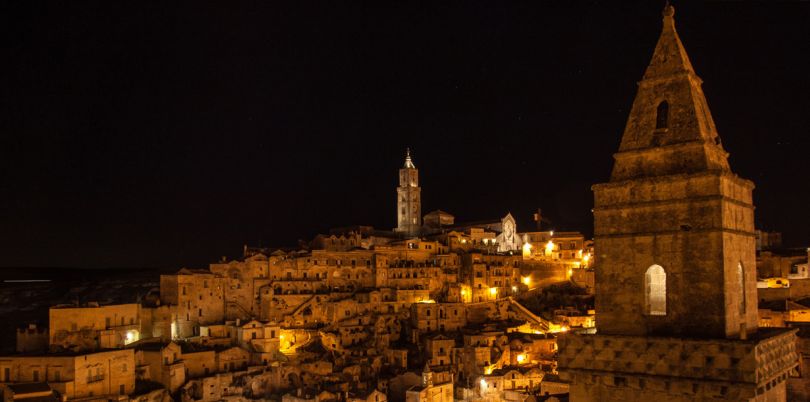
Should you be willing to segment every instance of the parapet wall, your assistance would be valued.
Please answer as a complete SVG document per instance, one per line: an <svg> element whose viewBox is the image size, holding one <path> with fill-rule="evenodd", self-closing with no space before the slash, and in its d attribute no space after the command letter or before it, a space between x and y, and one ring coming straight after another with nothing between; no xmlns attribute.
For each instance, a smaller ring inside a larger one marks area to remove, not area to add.
<svg viewBox="0 0 810 402"><path fill-rule="evenodd" d="M629 388L636 390L629 394L659 398L663 395L678 395L675 399L664 398L664 400L688 400L696 398L716 398L730 400L755 398L771 392L783 392L788 374L798 363L795 339L796 329L762 329L748 340L716 339L712 340L595 335L567 335L558 339L560 353L558 365L562 378L572 382L572 394L588 395L599 400L616 400Z"/></svg>

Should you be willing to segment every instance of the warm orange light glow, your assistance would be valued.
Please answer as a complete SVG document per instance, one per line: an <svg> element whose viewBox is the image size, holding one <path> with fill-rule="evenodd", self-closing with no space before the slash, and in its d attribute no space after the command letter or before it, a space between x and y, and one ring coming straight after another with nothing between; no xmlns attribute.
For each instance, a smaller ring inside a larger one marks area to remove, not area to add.
<svg viewBox="0 0 810 402"><path fill-rule="evenodd" d="M489 289L489 290L491 294L491 295L495 296L497 293L497 288L493 287Z"/></svg>
<svg viewBox="0 0 810 402"><path fill-rule="evenodd" d="M531 277L529 276L527 276L522 278L522 281L524 285L529 286L531 282Z"/></svg>
<svg viewBox="0 0 810 402"><path fill-rule="evenodd" d="M518 355L517 355L516 359L519 364L521 364L525 361L526 357L526 355L524 354L520 354Z"/></svg>
<svg viewBox="0 0 810 402"><path fill-rule="evenodd" d="M554 243L550 240L549 240L545 247L546 252L547 254L551 254L553 252L554 248Z"/></svg>
<svg viewBox="0 0 810 402"><path fill-rule="evenodd" d="M125 339L125 344L129 344L139 339L139 334L137 330L130 330L126 332Z"/></svg>

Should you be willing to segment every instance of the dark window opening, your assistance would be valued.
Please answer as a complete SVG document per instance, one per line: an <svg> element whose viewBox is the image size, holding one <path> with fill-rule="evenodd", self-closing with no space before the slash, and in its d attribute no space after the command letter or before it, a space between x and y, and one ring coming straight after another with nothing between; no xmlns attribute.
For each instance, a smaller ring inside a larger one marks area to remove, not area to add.
<svg viewBox="0 0 810 402"><path fill-rule="evenodd" d="M657 110L656 129L663 129L668 128L668 101L662 101L658 106Z"/></svg>

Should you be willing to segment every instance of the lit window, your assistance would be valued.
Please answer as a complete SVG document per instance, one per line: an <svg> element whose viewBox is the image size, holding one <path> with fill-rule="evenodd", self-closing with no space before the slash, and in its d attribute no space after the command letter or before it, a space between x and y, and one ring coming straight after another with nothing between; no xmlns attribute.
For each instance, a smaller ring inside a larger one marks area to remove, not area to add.
<svg viewBox="0 0 810 402"><path fill-rule="evenodd" d="M645 298L647 315L666 315L666 274L663 268L658 265L652 265L647 270L645 274Z"/></svg>

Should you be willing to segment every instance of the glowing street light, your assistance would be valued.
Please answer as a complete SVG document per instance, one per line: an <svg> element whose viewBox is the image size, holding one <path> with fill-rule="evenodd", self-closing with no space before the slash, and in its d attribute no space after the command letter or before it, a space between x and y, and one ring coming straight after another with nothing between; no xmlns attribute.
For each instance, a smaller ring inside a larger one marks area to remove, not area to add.
<svg viewBox="0 0 810 402"><path fill-rule="evenodd" d="M126 332L125 337L125 344L128 344L138 340L138 331L134 330L131 330Z"/></svg>
<svg viewBox="0 0 810 402"><path fill-rule="evenodd" d="M531 282L531 277L529 276L527 276L522 278L522 281L524 285L529 286Z"/></svg>

